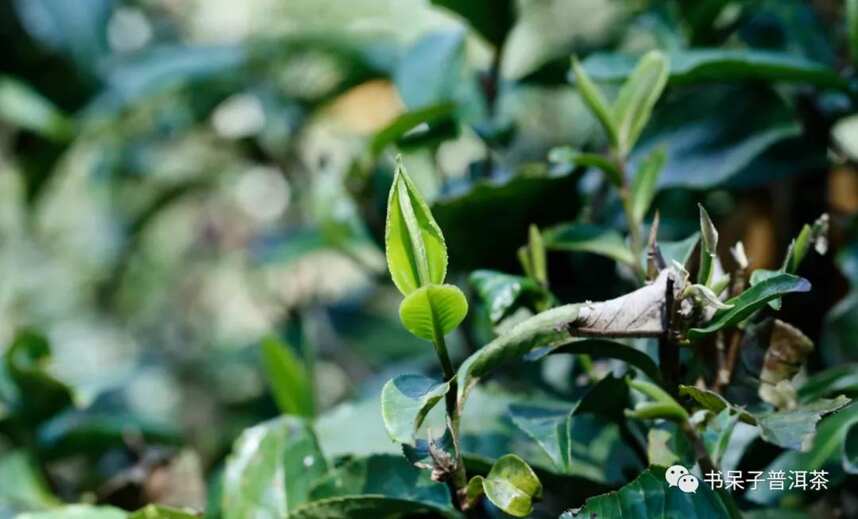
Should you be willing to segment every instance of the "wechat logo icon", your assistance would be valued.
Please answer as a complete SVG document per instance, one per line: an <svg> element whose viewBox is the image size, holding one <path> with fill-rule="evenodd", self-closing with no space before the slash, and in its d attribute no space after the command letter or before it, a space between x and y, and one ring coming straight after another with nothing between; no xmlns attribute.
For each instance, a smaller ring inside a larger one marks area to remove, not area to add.
<svg viewBox="0 0 858 519"><path fill-rule="evenodd" d="M665 473L665 478L669 486L677 486L683 493L696 493L699 483L698 479L693 475L689 473L688 469L681 465L674 465L669 467Z"/></svg>

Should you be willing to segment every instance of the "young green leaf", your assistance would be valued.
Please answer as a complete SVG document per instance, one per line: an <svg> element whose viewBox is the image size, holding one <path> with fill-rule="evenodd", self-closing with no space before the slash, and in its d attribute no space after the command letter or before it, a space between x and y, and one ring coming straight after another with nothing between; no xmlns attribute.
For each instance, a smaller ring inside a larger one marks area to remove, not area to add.
<svg viewBox="0 0 858 519"><path fill-rule="evenodd" d="M669 66L667 57L659 51L651 51L640 59L637 66L622 87L612 108L612 117L617 133L617 145L620 155L625 157L634 146L640 134L650 118L652 110L666 85L669 73Z"/></svg>
<svg viewBox="0 0 858 519"><path fill-rule="evenodd" d="M700 252L700 267L698 273L698 284L708 286L713 272L713 264L716 258L718 238L718 232L704 207L698 203L699 208L700 218L701 237L702 237Z"/></svg>
<svg viewBox="0 0 858 519"><path fill-rule="evenodd" d="M410 374L399 376L388 381L383 388L381 394L382 416L386 430L392 439L398 443L409 444L415 442L415 434L431 409L449 390L449 384L422 375Z"/></svg>
<svg viewBox="0 0 858 519"><path fill-rule="evenodd" d="M428 206L407 174L400 158L397 163L396 171L389 195L385 237L386 253L388 265L393 281L403 295L407 295L426 285L443 283L447 267L447 251L442 232L434 219Z"/></svg>
<svg viewBox="0 0 858 519"><path fill-rule="evenodd" d="M467 491L469 499L478 497L480 484L487 498L496 506L508 514L517 517L526 517L531 513L533 500L541 498L542 492L542 485L531 467L519 457L513 454L507 454L497 460L486 477L476 476L469 482Z"/></svg>
<svg viewBox="0 0 858 519"><path fill-rule="evenodd" d="M544 241L539 229L536 225L531 224L529 228L529 235L528 248L530 259L530 265L532 270L531 274L532 278L536 281L543 287L547 287L548 283L547 262Z"/></svg>
<svg viewBox="0 0 858 519"><path fill-rule="evenodd" d="M582 98L602 125L611 142L614 146L618 146L618 132L615 121L608 103L598 86L592 81L576 57L572 61L572 66L575 77L576 85Z"/></svg>
<svg viewBox="0 0 858 519"><path fill-rule="evenodd" d="M399 308L400 319L403 325L415 336L432 341L439 341L461 323L468 311L468 303L463 293L455 285L428 285L420 288L406 296Z"/></svg>
<svg viewBox="0 0 858 519"><path fill-rule="evenodd" d="M648 155L639 168L632 183L632 214L635 220L638 224L642 222L652 202L656 192L656 187L659 176L666 162L666 152L664 148L658 148Z"/></svg>
<svg viewBox="0 0 858 519"><path fill-rule="evenodd" d="M283 414L287 414L310 417L314 416L314 408L313 389L307 372L306 365L298 358L289 345L284 343L276 337L271 336L264 339L261 343L261 347L263 367L275 401Z"/></svg>
<svg viewBox="0 0 858 519"><path fill-rule="evenodd" d="M705 327L690 329L687 336L691 339L696 339L726 327L738 324L771 300L788 293L797 292L806 292L810 290L810 283L804 278L788 274L779 274L753 286L739 295L727 301L726 304L733 306L729 309L718 311Z"/></svg>

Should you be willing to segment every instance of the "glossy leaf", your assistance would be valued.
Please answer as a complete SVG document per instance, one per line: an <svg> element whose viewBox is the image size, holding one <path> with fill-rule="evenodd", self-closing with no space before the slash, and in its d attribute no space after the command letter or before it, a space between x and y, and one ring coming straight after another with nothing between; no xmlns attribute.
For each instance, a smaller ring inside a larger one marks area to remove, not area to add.
<svg viewBox="0 0 858 519"><path fill-rule="evenodd" d="M421 375L401 375L387 382L382 389L381 397L382 415L387 432L394 441L405 444L411 444L415 442L415 434L425 418L428 412L449 390L449 384Z"/></svg>
<svg viewBox="0 0 858 519"><path fill-rule="evenodd" d="M447 252L443 235L426 203L405 171L404 167L400 161L397 166L388 201L385 241L388 266L394 283L405 296L426 285L443 283L447 267Z"/></svg>
<svg viewBox="0 0 858 519"><path fill-rule="evenodd" d="M432 341L439 341L461 323L467 314L468 304L464 294L455 285L428 285L420 288L408 294L402 302L399 309L400 319L405 328L418 337Z"/></svg>
<svg viewBox="0 0 858 519"><path fill-rule="evenodd" d="M544 289L531 279L488 270L476 270L469 277L469 282L479 297L486 306L490 320L495 324L499 322L518 306L525 305L546 299L548 297Z"/></svg>
<svg viewBox="0 0 858 519"><path fill-rule="evenodd" d="M590 519L622 519L628 517L638 517L652 519L666 519L678 517L697 518L733 517L719 496L701 481L695 493L685 493L677 487L669 487L665 477L665 469L660 467L651 467L640 475L632 482L616 491L588 499L579 511L568 511L561 515L561 519L585 518Z"/></svg>
<svg viewBox="0 0 858 519"><path fill-rule="evenodd" d="M292 348L275 337L271 336L264 339L261 343L262 361L265 372L275 400L282 413L310 417L314 415L313 389L306 365L294 352Z"/></svg>
<svg viewBox="0 0 858 519"><path fill-rule="evenodd" d="M617 231L588 224L569 223L556 226L545 230L543 235L545 242L546 248L553 250L559 250L596 253L624 263L630 264L634 262L634 257L621 236Z"/></svg>
<svg viewBox="0 0 858 519"><path fill-rule="evenodd" d="M531 467L519 457L513 454L508 454L497 460L486 477L477 476L469 485L473 485L475 480L481 483L486 496L493 504L508 514L517 517L526 517L531 513L533 500L541 498L542 492L542 485Z"/></svg>
<svg viewBox="0 0 858 519"><path fill-rule="evenodd" d="M298 417L285 416L246 429L236 441L232 453L227 459L223 482L222 510L224 519L242 519L250 515L265 513L277 517L282 517L308 500L312 483L327 471L327 463L320 450L315 436L310 426Z"/></svg>
<svg viewBox="0 0 858 519"><path fill-rule="evenodd" d="M670 62L669 79L671 83L683 84L699 82L757 79L773 81L783 81L806 82L821 86L838 87L844 86L844 81L831 69L823 64L817 63L791 53L746 49L739 50L725 49L686 49L668 53ZM636 59L632 56L617 54L592 54L583 63L584 68L595 81L616 82L623 81L633 72Z"/></svg>
<svg viewBox="0 0 858 519"><path fill-rule="evenodd" d="M660 148L653 151L641 164L632 182L631 190L632 198L632 214L636 222L642 222L655 196L658 179L666 161L666 154L664 150Z"/></svg>
<svg viewBox="0 0 858 519"><path fill-rule="evenodd" d="M635 68L622 87L612 108L612 117L617 129L617 139L620 155L624 156L633 148L643 129L649 120L652 110L666 85L669 69L669 63L667 59L661 52L651 51L642 57Z"/></svg>
<svg viewBox="0 0 858 519"><path fill-rule="evenodd" d="M704 327L691 329L688 333L689 338L696 339L724 328L738 324L773 299L789 293L798 292L806 292L810 290L810 283L804 278L788 274L780 274L751 287L739 295L725 302L733 307L729 309L718 311L715 315Z"/></svg>
<svg viewBox="0 0 858 519"><path fill-rule="evenodd" d="M404 517L410 514L432 514L444 517L458 517L458 513L453 508L446 485L432 481L427 471L422 471L414 467L401 455L375 455L370 457L354 459L334 469L313 486L309 502L289 512L287 518L315 519L341 517L361 519L371 519L379 517Z"/></svg>

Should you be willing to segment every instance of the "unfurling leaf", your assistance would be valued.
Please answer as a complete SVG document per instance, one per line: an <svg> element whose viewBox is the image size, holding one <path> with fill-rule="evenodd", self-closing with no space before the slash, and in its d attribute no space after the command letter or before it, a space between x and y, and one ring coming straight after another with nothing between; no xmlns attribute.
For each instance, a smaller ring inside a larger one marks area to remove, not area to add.
<svg viewBox="0 0 858 519"><path fill-rule="evenodd" d="M432 341L437 341L457 327L466 316L468 309L468 303L463 293L454 285L428 285L420 288L408 294L401 304L399 309L400 319L405 328L418 337Z"/></svg>
<svg viewBox="0 0 858 519"><path fill-rule="evenodd" d="M447 267L447 251L442 232L434 219L428 206L407 174L401 160L398 161L389 196L385 236L386 256L392 279L399 290L406 296L423 286L443 283Z"/></svg>
<svg viewBox="0 0 858 519"><path fill-rule="evenodd" d="M516 517L525 517L531 513L533 500L541 498L542 494L542 485L531 467L519 457L513 454L507 454L497 460L486 477L476 476L470 481L467 487L467 498L469 503L473 503L480 495L480 487L491 502L506 513Z"/></svg>
<svg viewBox="0 0 858 519"><path fill-rule="evenodd" d="M387 382L381 392L382 417L388 433L393 440L400 443L409 444L414 442L416 433L428 413L435 404L439 400L445 395L449 388L449 384L422 375L411 374L399 376Z"/></svg>
<svg viewBox="0 0 858 519"><path fill-rule="evenodd" d="M788 293L797 292L806 292L810 290L810 283L804 278L788 274L779 274L757 284L735 297L725 302L733 307L728 310L718 311L704 327L690 329L687 336L691 339L697 339L705 335L716 332L720 329L738 324L771 300Z"/></svg>
<svg viewBox="0 0 858 519"><path fill-rule="evenodd" d="M667 57L659 51L651 51L640 59L636 67L621 89L612 109L612 116L617 132L617 139L620 156L626 156L634 146L643 129L651 116L652 110L666 85L669 72L669 65Z"/></svg>
<svg viewBox="0 0 858 519"><path fill-rule="evenodd" d="M717 252L718 232L704 207L698 203L700 214L701 242L700 255L700 267L698 273L698 283L702 285L708 285L710 281Z"/></svg>

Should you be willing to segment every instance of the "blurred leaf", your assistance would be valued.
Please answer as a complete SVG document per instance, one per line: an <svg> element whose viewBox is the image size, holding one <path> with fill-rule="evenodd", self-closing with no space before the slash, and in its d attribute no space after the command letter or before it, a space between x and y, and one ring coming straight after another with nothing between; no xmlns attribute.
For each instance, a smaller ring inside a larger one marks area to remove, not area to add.
<svg viewBox="0 0 858 519"><path fill-rule="evenodd" d="M115 63L108 69L105 88L90 105L89 110L96 113L103 112L117 112L128 106L159 94L167 90L187 86L195 82L211 79L222 80L232 74L239 78L248 57L247 50L239 46L189 46L175 45L151 48L125 60Z"/></svg>
<svg viewBox="0 0 858 519"><path fill-rule="evenodd" d="M249 515L268 514L278 517L283 517L308 500L312 483L326 473L327 463L320 450L314 433L305 421L297 417L286 416L246 429L236 441L232 453L227 459L223 482L223 519L243 519Z"/></svg>
<svg viewBox="0 0 858 519"><path fill-rule="evenodd" d="M516 253L522 242L526 239L530 225L542 226L574 218L578 210L577 175L550 176L546 174L532 174L523 172L513 176L497 177L457 186L448 194L436 199L432 205L433 212L444 231L446 242L450 252L451 268L457 271L468 271L488 268L505 271L512 271L519 267L516 261Z"/></svg>
<svg viewBox="0 0 858 519"><path fill-rule="evenodd" d="M836 72L825 65L800 57L786 53L747 49L736 50L728 49L689 49L667 53L670 64L668 79L671 83L682 84L704 82L721 82L733 80L757 80L805 82L824 87L845 88L845 82ZM626 80L633 72L637 60L633 55L597 53L589 56L583 63L583 67L593 80L599 82L618 82Z"/></svg>
<svg viewBox="0 0 858 519"><path fill-rule="evenodd" d="M469 484L469 495L472 487L476 482L480 482L487 498L496 506L508 514L517 517L526 517L532 512L532 501L541 497L542 493L542 485L531 467L519 457L513 454L509 454L497 460L486 477L476 476Z"/></svg>
<svg viewBox="0 0 858 519"><path fill-rule="evenodd" d="M447 250L443 235L428 206L407 174L400 160L397 165L395 176L389 193L385 234L385 243L388 266L394 283L403 295L407 295L428 284L442 284L446 275L447 265Z"/></svg>
<svg viewBox="0 0 858 519"><path fill-rule="evenodd" d="M16 519L128 519L128 513L120 509L107 506L97 506L78 504L73 505L68 505L48 511L23 513L16 516Z"/></svg>
<svg viewBox="0 0 858 519"><path fill-rule="evenodd" d="M727 327L738 324L766 304L770 300L788 293L799 292L806 292L810 290L810 284L806 279L788 274L780 274L776 276L751 287L739 295L725 302L733 306L729 309L718 311L712 319L702 328L694 328L688 331L688 337L693 340Z"/></svg>
<svg viewBox="0 0 858 519"><path fill-rule="evenodd" d="M592 80L576 58L573 58L572 64L572 68L574 75L574 80L579 92L591 111L599 121L614 146L619 145L619 131L614 117L608 102L599 88Z"/></svg>
<svg viewBox="0 0 858 519"><path fill-rule="evenodd" d="M99 456L113 448L127 446L128 435L133 434L146 442L174 445L180 443L181 433L178 427L164 422L159 422L133 415L126 411L119 411L107 409L88 408L84 410L68 409L54 416L40 425L36 439L42 456L50 459L82 455Z"/></svg>
<svg viewBox="0 0 858 519"><path fill-rule="evenodd" d="M115 0L82 0L74 4L45 0L15 0L14 4L22 25L34 38L47 47L68 55L82 71L91 75L95 75L109 51L107 36L108 22L115 4Z"/></svg>
<svg viewBox="0 0 858 519"><path fill-rule="evenodd" d="M801 405L794 409L759 415L757 417L763 439L769 442L784 448L807 451L811 448L816 431L816 425L823 416L836 411L849 404L850 399L842 395L834 399L821 399L811 403Z"/></svg>
<svg viewBox="0 0 858 519"><path fill-rule="evenodd" d="M589 224L567 223L544 230L544 237L546 248L553 250L558 250L588 252L602 255L623 263L630 264L634 263L634 257L621 236L617 231Z"/></svg>
<svg viewBox="0 0 858 519"><path fill-rule="evenodd" d="M45 368L51 354L51 348L46 338L32 330L22 330L16 334L11 345L4 355L5 367L10 380L14 384L17 397L12 403L11 412L20 415L28 424L36 424L45 420L59 412L74 405L73 395L70 388L47 372Z"/></svg>
<svg viewBox="0 0 858 519"><path fill-rule="evenodd" d="M821 372L816 373L807 378L798 389L798 397L803 402L809 402L824 397L829 397L844 394L851 396L858 395L858 364L846 364L833 367Z"/></svg>
<svg viewBox="0 0 858 519"><path fill-rule="evenodd" d="M612 108L612 117L617 130L617 144L621 158L625 157L635 145L643 129L649 121L652 111L666 84L670 67L667 59L660 51L651 51L642 57L621 88Z"/></svg>
<svg viewBox="0 0 858 519"><path fill-rule="evenodd" d="M58 503L57 499L52 495L43 477L26 452L22 450L14 450L0 454L0 516L5 517L4 511L8 510L14 514L14 511L35 510L53 507Z"/></svg>
<svg viewBox="0 0 858 519"><path fill-rule="evenodd" d="M448 103L437 104L407 112L399 116L373 136L370 145L370 152L373 157L379 156L387 146L394 143L419 126L424 124L431 125L440 123L448 119L453 113L455 105Z"/></svg>
<svg viewBox="0 0 858 519"><path fill-rule="evenodd" d="M422 375L410 374L397 376L386 383L382 390L381 398L382 416L388 433L394 441L404 444L413 444L415 440L415 434L429 411L449 390L449 384Z"/></svg>
<svg viewBox="0 0 858 519"><path fill-rule="evenodd" d="M618 187L623 185L623 179L622 174L614 162L604 155L592 153L584 153L568 147L560 147L551 149L549 155L549 160L553 163L561 165L570 172L577 167L594 167L600 169L614 185Z"/></svg>
<svg viewBox="0 0 858 519"><path fill-rule="evenodd" d="M858 1L854 0L846 0L846 21L851 55L853 62L858 61Z"/></svg>
<svg viewBox="0 0 858 519"><path fill-rule="evenodd" d="M315 413L313 389L310 377L307 372L307 365L298 357L290 346L274 336L270 336L263 339L261 343L262 362L272 393L280 411L284 414L312 417Z"/></svg>
<svg viewBox="0 0 858 519"><path fill-rule="evenodd" d="M453 285L426 285L408 294L403 300L399 309L400 319L404 326L413 334L418 337L435 342L442 341L443 337L455 329L464 319L468 311L468 303L462 291Z"/></svg>
<svg viewBox="0 0 858 519"><path fill-rule="evenodd" d="M128 519L190 519L202 517L202 514L190 513L176 509L162 506L149 505L128 516Z"/></svg>
<svg viewBox="0 0 858 519"><path fill-rule="evenodd" d="M687 265L697 244L700 239L700 233L696 232L684 240L672 242L658 242L662 254L668 264L675 261L682 265Z"/></svg>
<svg viewBox="0 0 858 519"><path fill-rule="evenodd" d="M656 192L656 188L659 176L665 165L666 159L665 150L660 148L653 151L641 164L638 169L632 182L631 190L632 196L632 214L636 222L642 222L651 205Z"/></svg>
<svg viewBox="0 0 858 519"><path fill-rule="evenodd" d="M468 279L477 295L487 307L490 320L494 324L499 323L502 319L510 314L512 310L522 305L533 306L536 302L544 300L549 297L545 290L530 278L511 275L500 272L488 270L478 270L471 273Z"/></svg>
<svg viewBox="0 0 858 519"><path fill-rule="evenodd" d="M514 2L510 0L432 0L433 5L441 6L462 16L471 26L477 32L497 48L501 46L506 38L507 34L511 29L515 21Z"/></svg>
<svg viewBox="0 0 858 519"><path fill-rule="evenodd" d="M431 481L428 472L418 470L400 455L377 455L353 460L331 471L313 486L310 497L310 502L289 512L288 518L316 519L339 517L362 519L407 517L411 514L436 514L443 517L459 517L452 505L447 487L443 484Z"/></svg>
<svg viewBox="0 0 858 519"><path fill-rule="evenodd" d="M643 135L640 144L632 155L632 167L639 163L655 148L664 147L667 155L666 165L659 179L659 188L678 187L701 189L717 186L736 176L775 144L800 135L801 129L791 108L770 89L727 85L711 85L672 91L663 100ZM757 172L758 168L754 172L756 182L764 183L771 178ZM800 171L793 160L788 166L790 173Z"/></svg>
<svg viewBox="0 0 858 519"><path fill-rule="evenodd" d="M64 140L71 136L72 122L56 107L47 99L27 85L11 77L0 75L0 121L31 131L54 140Z"/></svg>
<svg viewBox="0 0 858 519"><path fill-rule="evenodd" d="M645 517L649 519L665 519L677 517L699 518L720 517L732 517L728 509L717 494L710 489L708 485L701 482L695 492L685 493L677 487L669 487L665 479L663 468L654 466L646 470L632 482L615 492L590 498L579 511L568 511L561 515L561 519L585 518L616 519L627 517Z"/></svg>
<svg viewBox="0 0 858 519"><path fill-rule="evenodd" d="M850 474L858 474L858 425L853 423L848 426L843 443L843 466L845 471Z"/></svg>

